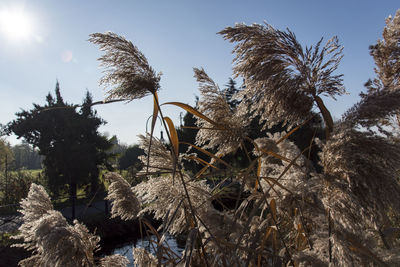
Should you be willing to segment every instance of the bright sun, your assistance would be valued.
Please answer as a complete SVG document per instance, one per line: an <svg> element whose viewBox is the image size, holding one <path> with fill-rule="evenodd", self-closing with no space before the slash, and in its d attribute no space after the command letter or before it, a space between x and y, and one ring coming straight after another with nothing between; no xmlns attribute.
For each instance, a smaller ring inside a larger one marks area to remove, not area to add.
<svg viewBox="0 0 400 267"><path fill-rule="evenodd" d="M29 39L32 35L32 31L33 27L32 22L28 14L27 14L21 9L5 9L0 11L0 31L10 39L15 40L25 40Z"/></svg>

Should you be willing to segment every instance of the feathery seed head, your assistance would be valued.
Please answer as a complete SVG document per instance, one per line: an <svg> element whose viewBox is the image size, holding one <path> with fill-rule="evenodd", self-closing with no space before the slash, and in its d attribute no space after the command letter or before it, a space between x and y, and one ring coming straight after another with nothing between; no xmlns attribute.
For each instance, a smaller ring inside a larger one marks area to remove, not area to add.
<svg viewBox="0 0 400 267"><path fill-rule="evenodd" d="M152 137L152 143L150 153L148 156L148 148L150 144L150 134L146 134L146 136L138 135L140 146L144 151L145 155L140 156L139 158L145 166L144 170L141 171L145 173L147 162L147 158L149 155L149 165L148 172L158 172L164 170L172 170L174 165L174 160L173 156L166 146L163 142L155 137ZM180 162L180 159L177 161Z"/></svg>
<svg viewBox="0 0 400 267"><path fill-rule="evenodd" d="M377 41L377 44L370 46L370 53L374 60L376 65L375 72L377 75L376 79L368 81L366 85L369 91L386 90L394 91L395 90L400 90L400 8L396 13L394 17L389 16L386 20L386 24L382 35L383 39Z"/></svg>
<svg viewBox="0 0 400 267"><path fill-rule="evenodd" d="M24 217L24 221L34 221L38 219L49 211L53 209L53 206L49 197L47 193L43 187L39 185L32 183L27 197L20 202L22 210L20 211Z"/></svg>
<svg viewBox="0 0 400 267"><path fill-rule="evenodd" d="M159 90L161 84L159 84L161 73L156 74L152 68L148 63L147 59L137 47L123 37L111 32L104 33L94 33L90 35L89 41L100 46L100 50L105 51L105 54L99 58L101 66L105 67L105 74L99 83L105 86L113 85L113 88L107 91L108 95L107 99L126 99L131 100L141 98L151 93L154 93Z"/></svg>
<svg viewBox="0 0 400 267"><path fill-rule="evenodd" d="M64 266L68 267L83 266L95 266L94 251L98 249L99 237L90 233L86 227L75 220L71 226L60 212L53 209L50 199L42 186L34 184L32 184L27 198L21 200L21 212L24 216L24 221L19 229L20 233L14 238L23 240L23 244L14 245L32 251L32 256L19 262L19 266ZM100 266L126 266L121 264L126 263L126 257L118 256L120 257L106 257L106 259L102 260ZM108 265L102 264L107 262Z"/></svg>
<svg viewBox="0 0 400 267"><path fill-rule="evenodd" d="M246 128L249 123L246 113L237 112L237 110L232 110L228 103L223 91L221 91L219 87L206 73L203 69L194 68L195 77L199 83L199 88L201 95L201 97L198 102L199 111L218 124L213 124L201 119L196 120L200 129L197 134L196 139L196 144L200 145L205 149L217 149L217 155L225 155L238 149L241 144L241 142L246 135Z"/></svg>
<svg viewBox="0 0 400 267"><path fill-rule="evenodd" d="M251 112L261 116L261 121L266 121L266 128L287 121L289 125L298 124L305 120L309 115L316 97L322 94L334 97L345 93L342 79L342 75L333 75L342 57L342 49L336 37L331 39L321 48L322 39L313 47L303 48L291 31L286 32L274 29L271 25L261 25L257 24L249 25L239 24L234 27L228 27L219 32L223 37L236 45L233 51L236 55L234 71L235 75L244 77L246 87L242 92L252 104ZM243 103L241 108L248 109L248 103Z"/></svg>
<svg viewBox="0 0 400 267"><path fill-rule="evenodd" d="M120 175L114 172L109 173L105 174L105 178L111 182L111 183L108 189L108 194L106 199L112 201L112 210L111 208L112 217L120 217L124 220L128 220L136 218L138 213L140 209L140 204L134 193L131 188L130 184Z"/></svg>
<svg viewBox="0 0 400 267"><path fill-rule="evenodd" d="M135 260L134 264L136 265L134 266L152 267L154 267L158 266L158 260L150 253L143 248L133 248L132 253L133 251L133 256Z"/></svg>

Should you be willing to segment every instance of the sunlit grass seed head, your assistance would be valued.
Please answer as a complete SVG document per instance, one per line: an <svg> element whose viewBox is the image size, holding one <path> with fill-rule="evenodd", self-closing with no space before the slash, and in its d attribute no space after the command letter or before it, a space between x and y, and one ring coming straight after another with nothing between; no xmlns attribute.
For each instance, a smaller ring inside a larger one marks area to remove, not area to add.
<svg viewBox="0 0 400 267"><path fill-rule="evenodd" d="M320 95L335 97L346 93L341 74L334 74L342 57L343 48L335 37L322 46L322 39L311 47L302 47L292 32L275 30L272 26L238 24L219 33L235 45L234 74L244 78L244 87L232 97L241 103L232 107L225 94L203 69L194 69L195 78L199 84L200 96L195 109L179 102L173 102L198 118L196 124L198 131L194 145L181 138L180 142L188 144L207 157L188 156L178 152L172 137L169 145L150 134L138 136L145 153L140 159L146 167L135 175L143 181L133 186L119 174L111 172L103 175L109 183L107 199L112 202L111 216L125 220L138 219L146 225L143 229L156 235L158 240L151 244L155 251L154 255L143 248L133 248L134 264L140 266L375 266L399 266L400 258L399 248L400 196L399 171L400 143L388 133L388 121L396 118L400 126L399 54L400 10L393 19L388 17L382 40L370 49L376 64L377 78L367 84L368 92L335 124ZM27 198L20 202L24 223L19 229L19 238L23 239L21 246L33 252L33 256L21 262L21 266L126 266L128 259L120 255L98 258L94 255L100 239L76 220L72 226L53 206L44 188L33 184ZM106 69L101 84L112 87L108 92L108 100L132 100L153 93L157 109L153 114L162 114L156 93L159 88L160 75L155 73L144 56L131 42L113 33L94 33L88 40L98 45L105 53L99 60ZM317 139L319 128L312 135L300 134L307 138L306 149L290 138L296 131L313 120L315 106L319 108L327 129L326 139ZM165 236L183 234L187 236L186 245L182 257L169 248ZM182 162L185 158L196 160L205 166L194 175L192 170L185 170ZM143 217L150 214L156 219L164 221L157 230ZM310 155L315 143L320 148L319 159L313 160ZM287 123L288 128L265 132L260 130ZM260 124L256 138L252 136L252 120ZM167 122L169 130L175 130L169 118L161 115ZM247 158L248 165L235 160L243 155ZM242 154L235 154L240 149Z"/></svg>
<svg viewBox="0 0 400 267"><path fill-rule="evenodd" d="M128 220L136 218L138 213L140 209L140 205L138 200L132 190L130 184L117 173L113 172L105 174L105 178L111 183L108 189L109 192L107 198L108 200L112 201L112 207L111 211L112 217L120 217L124 220Z"/></svg>
<svg viewBox="0 0 400 267"><path fill-rule="evenodd" d="M198 110L218 124L213 124L204 120L197 120L197 124L200 129L197 134L196 139L196 144L201 146L205 149L217 149L216 155L225 155L237 150L247 133L246 129L249 123L247 116L247 113L241 113L231 109L226 99L225 94L213 80L208 75L203 69L194 68L194 76L199 84L200 98L198 102Z"/></svg>
<svg viewBox="0 0 400 267"><path fill-rule="evenodd" d="M341 74L334 74L343 56L343 48L336 37L329 39L323 47L321 39L315 46L304 47L299 43L294 33L289 30L285 31L280 31L267 24L263 25L256 24L250 25L238 24L233 27L227 27L219 33L227 40L236 45L232 52L236 55L234 61L234 73L236 77L242 76L245 80L245 88L242 92L252 104L251 110L256 115L260 115L262 120L268 128L285 121L290 126L303 122L310 114L320 95L325 95L334 98L346 93ZM239 108L247 109L247 104L243 102Z"/></svg>
<svg viewBox="0 0 400 267"><path fill-rule="evenodd" d="M147 59L137 47L123 37L111 32L104 33L94 33L90 35L89 41L95 44L99 45L100 49L106 53L99 58L101 66L105 67L104 74L99 83L107 88L111 87L107 92L107 100L122 99L132 100L141 98L151 93L153 94L160 89L160 79L161 73L156 74L152 67L148 63Z"/></svg>

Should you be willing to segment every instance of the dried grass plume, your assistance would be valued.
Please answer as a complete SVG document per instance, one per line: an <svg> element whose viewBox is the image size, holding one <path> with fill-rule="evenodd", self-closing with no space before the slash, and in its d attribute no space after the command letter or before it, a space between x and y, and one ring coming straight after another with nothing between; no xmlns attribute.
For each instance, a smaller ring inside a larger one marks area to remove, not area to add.
<svg viewBox="0 0 400 267"><path fill-rule="evenodd" d="M100 46L100 50L105 51L105 54L99 58L101 66L105 67L105 74L99 83L105 86L113 86L113 88L107 91L108 95L107 100L118 99L126 99L131 100L141 98L151 93L155 93L160 88L160 84L159 84L161 73L156 74L152 67L148 63L147 59L137 47L123 37L111 32L104 33L94 33L90 35L89 41Z"/></svg>

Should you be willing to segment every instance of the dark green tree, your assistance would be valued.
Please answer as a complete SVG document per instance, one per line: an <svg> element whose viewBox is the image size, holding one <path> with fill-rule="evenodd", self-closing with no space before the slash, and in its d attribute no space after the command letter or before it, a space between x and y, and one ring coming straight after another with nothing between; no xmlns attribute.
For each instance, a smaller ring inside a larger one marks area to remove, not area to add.
<svg viewBox="0 0 400 267"><path fill-rule="evenodd" d="M144 155L144 150L142 149L137 145L133 145L128 147L120 157L119 160L119 168L125 170L132 166L136 169L139 170L141 169L141 161L139 160L139 156Z"/></svg>
<svg viewBox="0 0 400 267"><path fill-rule="evenodd" d="M71 202L73 208L72 217L75 217L74 210L77 188L77 186L91 185L91 191L95 192L98 188L99 165L107 165L107 161L110 155L106 152L112 145L107 138L98 133L98 128L106 122L98 117L96 111L92 110L92 97L88 91L79 110L77 105L72 105L65 102L62 97L60 92L59 83L57 82L55 90L56 99L49 93L46 98L46 104L42 106L33 103L33 109L16 113L17 119L10 122L7 126L7 132L16 134L18 138L22 138L28 143L39 149L40 154L44 156L43 164L45 168L45 173L48 179L48 184L53 195L57 196L61 190L68 188Z"/></svg>
<svg viewBox="0 0 400 267"><path fill-rule="evenodd" d="M229 78L229 80L227 84L226 83L225 88L224 90L226 99L232 110L233 110L236 108L240 101L233 99L234 94L235 94L240 91L239 90L236 86L236 81L235 81L231 78Z"/></svg>
<svg viewBox="0 0 400 267"><path fill-rule="evenodd" d="M89 174L90 179L91 191L92 195L99 190L99 167L110 169L112 168L111 161L115 156L114 152L109 153L113 146L112 140L108 139L106 136L102 135L98 132L98 128L106 122L97 116L97 111L92 109L93 100L91 95L88 91L83 101L82 107L79 113L81 119L81 123L78 127L81 131L80 147L78 149L84 150L85 152L82 159L87 169L83 169L83 175Z"/></svg>

